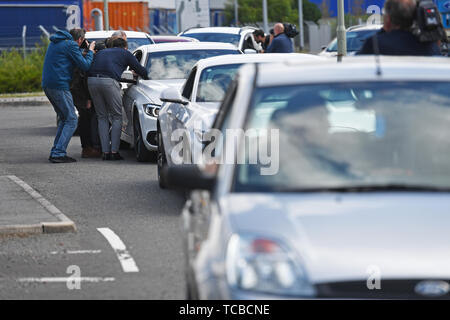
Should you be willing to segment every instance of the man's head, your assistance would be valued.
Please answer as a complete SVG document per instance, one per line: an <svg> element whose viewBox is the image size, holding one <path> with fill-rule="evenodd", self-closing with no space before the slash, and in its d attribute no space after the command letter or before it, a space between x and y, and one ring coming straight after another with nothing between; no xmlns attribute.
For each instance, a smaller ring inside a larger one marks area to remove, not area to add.
<svg viewBox="0 0 450 320"><path fill-rule="evenodd" d="M386 0L384 7L385 11L384 18L384 22L383 29L388 32L394 30L409 30L413 23L415 15L416 5L416 0Z"/></svg>
<svg viewBox="0 0 450 320"><path fill-rule="evenodd" d="M275 23L274 30L274 35L277 36L280 34L284 33L284 25L281 23L277 23L276 25Z"/></svg>
<svg viewBox="0 0 450 320"><path fill-rule="evenodd" d="M115 48L122 48L126 49L127 47L127 41L121 38L117 38L112 41L112 47Z"/></svg>
<svg viewBox="0 0 450 320"><path fill-rule="evenodd" d="M253 36L254 36L256 42L261 43L263 43L265 40L265 34L263 30L259 29L253 32Z"/></svg>
<svg viewBox="0 0 450 320"><path fill-rule="evenodd" d="M84 41L85 37L85 33L86 33L84 29L76 28L75 29L71 29L69 32L74 40L80 47Z"/></svg>
<svg viewBox="0 0 450 320"><path fill-rule="evenodd" d="M127 41L127 37L125 32L121 30L117 31L115 31L112 35L111 37L113 40L118 38L122 38L123 40Z"/></svg>

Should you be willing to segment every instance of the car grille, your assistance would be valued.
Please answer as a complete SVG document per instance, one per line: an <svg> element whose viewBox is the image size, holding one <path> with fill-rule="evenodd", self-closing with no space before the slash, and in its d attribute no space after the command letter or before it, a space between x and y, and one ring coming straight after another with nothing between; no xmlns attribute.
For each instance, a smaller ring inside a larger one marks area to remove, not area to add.
<svg viewBox="0 0 450 320"><path fill-rule="evenodd" d="M318 297L325 298L373 299L425 299L429 298L436 299L450 299L450 292L440 297L427 297L416 293L415 288L419 282L430 279L414 279L412 280L381 280L381 289L368 289L366 281L352 281L340 282L317 284L316 286ZM449 280L442 279L445 281L449 282Z"/></svg>

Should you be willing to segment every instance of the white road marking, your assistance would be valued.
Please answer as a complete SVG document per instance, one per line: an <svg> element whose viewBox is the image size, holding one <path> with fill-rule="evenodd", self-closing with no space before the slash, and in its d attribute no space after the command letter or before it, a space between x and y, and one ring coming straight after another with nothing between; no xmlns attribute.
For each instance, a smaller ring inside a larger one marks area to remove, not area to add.
<svg viewBox="0 0 450 320"><path fill-rule="evenodd" d="M127 250L125 244L121 240L111 229L107 228L98 228L97 230L105 237L115 252L121 264L122 268L124 272L140 272L134 260L131 256Z"/></svg>
<svg viewBox="0 0 450 320"><path fill-rule="evenodd" d="M93 283L106 282L111 282L115 281L115 278L111 277L102 278L100 277L50 277L36 278L30 277L32 278L20 278L16 280L19 282L25 282L46 283L66 283L69 281L74 282L72 281L81 282L89 282Z"/></svg>
<svg viewBox="0 0 450 320"><path fill-rule="evenodd" d="M53 255L62 254L97 254L101 253L101 250L69 250L67 251L53 251L49 253Z"/></svg>
<svg viewBox="0 0 450 320"><path fill-rule="evenodd" d="M14 175L9 175L8 178L12 181L23 188L28 194L38 202L49 212L60 220L60 221L65 222L74 223L57 208L31 187L26 183L16 176Z"/></svg>

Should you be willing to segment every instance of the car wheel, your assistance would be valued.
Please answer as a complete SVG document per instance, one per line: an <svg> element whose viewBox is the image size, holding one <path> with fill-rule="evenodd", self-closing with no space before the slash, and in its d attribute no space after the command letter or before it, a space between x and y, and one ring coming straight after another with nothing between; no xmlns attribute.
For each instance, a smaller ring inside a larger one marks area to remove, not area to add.
<svg viewBox="0 0 450 320"><path fill-rule="evenodd" d="M151 161L155 159L155 153L148 150L145 145L143 141L142 133L138 115L135 115L133 123L134 135L134 148L137 161L142 162L147 162Z"/></svg>
<svg viewBox="0 0 450 320"><path fill-rule="evenodd" d="M167 165L167 161L166 157L163 143L162 139L162 135L159 129L158 134L158 141L157 162L157 168L158 180L160 188L164 189L168 188L165 182L166 178L164 174L164 169Z"/></svg>

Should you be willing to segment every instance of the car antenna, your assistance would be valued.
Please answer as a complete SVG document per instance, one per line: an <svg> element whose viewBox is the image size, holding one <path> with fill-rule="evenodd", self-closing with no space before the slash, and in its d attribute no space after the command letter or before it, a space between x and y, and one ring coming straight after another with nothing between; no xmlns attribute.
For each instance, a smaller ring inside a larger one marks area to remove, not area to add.
<svg viewBox="0 0 450 320"><path fill-rule="evenodd" d="M376 71L376 75L381 77L382 73L380 59L379 43L378 40L377 34L375 34L372 38L373 46L375 57Z"/></svg>

